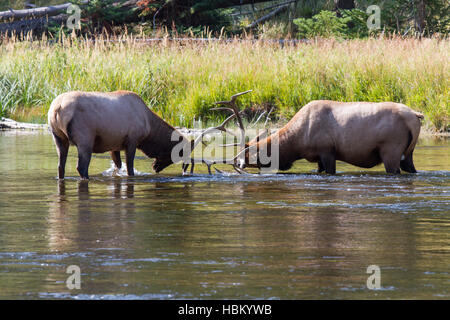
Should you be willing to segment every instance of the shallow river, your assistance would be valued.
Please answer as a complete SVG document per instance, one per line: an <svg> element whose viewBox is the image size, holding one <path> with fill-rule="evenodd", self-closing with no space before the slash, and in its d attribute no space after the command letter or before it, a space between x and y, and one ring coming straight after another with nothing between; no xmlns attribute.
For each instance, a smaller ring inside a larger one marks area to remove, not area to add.
<svg viewBox="0 0 450 320"><path fill-rule="evenodd" d="M151 160L136 159L136 167L142 174L133 178L112 176L110 159L104 155L97 156L91 161L89 182L79 181L76 171L76 149L72 147L67 165L67 179L61 183L56 178L57 156L50 135L46 133L0 132L0 298L151 299L221 299L225 298L260 299L337 299L405 298L450 299L450 140L421 140L415 152L415 164L420 173L397 176L386 175L382 166L367 170L338 163L336 176L314 174L315 165L299 160L287 174L242 176L236 175L207 175L205 168L193 176L181 176L180 165L173 165L160 174L153 174L150 168ZM67 289L66 279L71 275L65 272L70 264L80 267L81 289ZM369 265L379 266L380 289L370 290L367 286L368 277L378 275L366 272Z"/></svg>

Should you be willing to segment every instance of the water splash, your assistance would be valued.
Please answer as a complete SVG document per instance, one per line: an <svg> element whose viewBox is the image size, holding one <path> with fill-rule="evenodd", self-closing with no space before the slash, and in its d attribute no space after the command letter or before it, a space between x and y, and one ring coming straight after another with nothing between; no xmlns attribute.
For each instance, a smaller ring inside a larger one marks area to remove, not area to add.
<svg viewBox="0 0 450 320"><path fill-rule="evenodd" d="M120 169L116 167L113 161L110 161L110 168L102 172L103 177L104 176L111 177L117 176L118 177L126 177L128 176L126 163L122 162L122 164ZM135 176L143 176L150 175L150 173L141 172L135 169L134 167L134 172Z"/></svg>

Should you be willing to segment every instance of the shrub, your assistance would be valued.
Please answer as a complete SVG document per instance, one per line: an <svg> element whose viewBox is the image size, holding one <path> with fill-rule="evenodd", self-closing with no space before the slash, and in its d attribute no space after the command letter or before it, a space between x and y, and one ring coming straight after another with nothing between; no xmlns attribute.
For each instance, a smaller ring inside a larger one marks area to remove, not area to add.
<svg viewBox="0 0 450 320"><path fill-rule="evenodd" d="M297 26L298 32L298 36L301 38L311 38L316 37L329 38L333 37L350 38L354 38L363 36L367 36L367 27L366 25L367 15L364 11L356 9L351 10L341 10L342 17L338 17L335 12L324 10L310 18L307 19L303 18L294 19L293 23Z"/></svg>

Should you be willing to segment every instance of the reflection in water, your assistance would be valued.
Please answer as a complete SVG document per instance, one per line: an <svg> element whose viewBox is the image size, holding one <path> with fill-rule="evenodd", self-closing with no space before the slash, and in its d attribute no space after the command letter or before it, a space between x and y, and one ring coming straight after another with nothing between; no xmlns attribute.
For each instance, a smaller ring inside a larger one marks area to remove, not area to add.
<svg viewBox="0 0 450 320"><path fill-rule="evenodd" d="M314 165L299 161L288 175L207 175L181 176L179 166L173 166L163 174L144 174L134 177L118 177L110 174L110 158L95 158L91 164L92 178L88 181L80 181L75 169L76 153L69 154L67 179L60 181L55 178L57 161L50 135L4 136L0 134L0 272L0 297L55 298L141 298L146 299L193 298L450 298L450 276L450 174L449 143L440 141L417 146L415 157L416 166L422 171L415 175L390 176L383 173L383 167L363 171L346 165L338 165L343 172L335 176L313 174ZM82 272L82 289L76 292L68 290L65 285L67 265L79 265ZM367 265L380 265L382 290L374 292L366 289ZM149 160L137 160L136 165L141 173L149 169Z"/></svg>
<svg viewBox="0 0 450 320"><path fill-rule="evenodd" d="M51 228L48 229L48 233L49 245L50 249L58 251L59 246L68 247L67 243L70 243L70 240L66 236L71 234L70 230L71 224L67 225L64 221L67 221L67 214L69 210L69 204L66 198L66 183L63 179L57 182L58 193L50 197L51 201L49 204L49 216L48 218Z"/></svg>
<svg viewBox="0 0 450 320"><path fill-rule="evenodd" d="M114 179L102 186L106 189L104 193L109 193L111 197L109 200L100 199L90 194L90 181L82 180L76 182L77 187L76 218L69 209L73 209L73 203L69 204L66 194L66 180L58 180L58 193L52 197L52 201L49 205L49 246L51 251L61 251L73 249L85 250L84 246L89 245L98 232L99 228L104 227L97 224L99 222L112 228L111 232L119 234L126 234L125 230L132 228L132 224L124 223L123 217L128 218L133 217L135 205L133 202L123 202L122 199L132 199L134 196L134 182L120 179ZM113 221L109 221L101 222L103 209L116 216ZM108 243L112 241L107 235L106 239L95 239L95 243ZM131 237L120 237L120 241L125 241L124 246L127 241L131 241ZM119 237L115 237L114 242L119 241Z"/></svg>

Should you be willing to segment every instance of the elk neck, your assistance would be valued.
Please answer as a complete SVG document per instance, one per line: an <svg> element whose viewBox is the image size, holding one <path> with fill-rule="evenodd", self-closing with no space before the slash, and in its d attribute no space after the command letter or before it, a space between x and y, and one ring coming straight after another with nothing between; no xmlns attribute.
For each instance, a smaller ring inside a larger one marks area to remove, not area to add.
<svg viewBox="0 0 450 320"><path fill-rule="evenodd" d="M256 150L258 150L258 153L263 152L269 156L275 155L273 152L272 148L278 148L278 155L279 159L278 162L280 170L287 170L292 167L293 162L300 158L299 153L297 149L298 142L294 140L296 140L294 135L290 133L287 126L285 126L276 132L272 134L268 137L260 140L258 142L254 141L249 143L249 146L257 144Z"/></svg>
<svg viewBox="0 0 450 320"><path fill-rule="evenodd" d="M176 130L176 129L167 123L157 115L153 114L153 116L150 122L150 132L146 138L142 141L138 147L140 149L150 158L170 158L171 154L173 148L182 141L188 144L188 140L180 133L178 135L180 140L172 141L172 136Z"/></svg>

